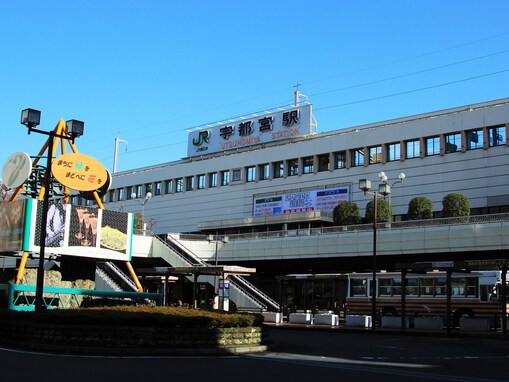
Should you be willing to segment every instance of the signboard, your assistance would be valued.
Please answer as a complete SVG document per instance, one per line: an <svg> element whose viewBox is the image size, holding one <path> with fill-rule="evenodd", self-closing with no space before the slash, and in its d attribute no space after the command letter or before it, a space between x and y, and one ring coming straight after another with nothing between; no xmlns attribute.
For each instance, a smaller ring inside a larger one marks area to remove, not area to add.
<svg viewBox="0 0 509 382"><path fill-rule="evenodd" d="M259 197L254 197L253 216L264 216L303 212L318 211L332 212L339 202L348 201L349 199L350 186L342 186L344 187L306 191L276 195L271 195Z"/></svg>
<svg viewBox="0 0 509 382"><path fill-rule="evenodd" d="M238 149L269 142L298 137L311 133L312 125L312 105L308 104L303 106L297 106L290 109L243 118L226 123L201 129L197 129L190 132L188 138L188 155L189 157L234 149Z"/></svg>
<svg viewBox="0 0 509 382"><path fill-rule="evenodd" d="M52 161L51 171L54 177L63 185L75 190L82 191L92 191L100 189L108 180L108 173L105 167L97 160L87 155L75 153L61 155Z"/></svg>
<svg viewBox="0 0 509 382"><path fill-rule="evenodd" d="M7 160L3 168L2 173L2 181L7 188L16 188L20 186L28 179L31 174L32 168L32 164L30 156L26 153L22 152L17 152L10 156Z"/></svg>
<svg viewBox="0 0 509 382"><path fill-rule="evenodd" d="M0 205L0 252L8 252L21 251L23 244L23 238L26 206L27 202L26 200L17 200L17 201L2 203Z"/></svg>
<svg viewBox="0 0 509 382"><path fill-rule="evenodd" d="M95 207L87 207L55 203L51 203L48 210L47 234L45 244L45 252L48 254L87 257L101 259L130 261L132 250L133 215L129 213L99 209ZM38 253L40 249L40 242L42 211L42 201L28 199L29 204L33 205L27 215L28 231L25 237L24 250Z"/></svg>

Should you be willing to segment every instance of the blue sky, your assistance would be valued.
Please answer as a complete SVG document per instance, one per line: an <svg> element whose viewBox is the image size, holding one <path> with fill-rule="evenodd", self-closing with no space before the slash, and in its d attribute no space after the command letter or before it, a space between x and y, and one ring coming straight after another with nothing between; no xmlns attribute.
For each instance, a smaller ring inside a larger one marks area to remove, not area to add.
<svg viewBox="0 0 509 382"><path fill-rule="evenodd" d="M181 159L187 152L187 129L197 126L292 103L295 83L313 104L314 114L321 132L501 98L509 97L509 0L410 0L378 1L302 0L216 1L126 0L0 0L0 125L2 136L0 147L0 166L13 152L24 151L35 156L47 138L38 134L28 135L25 127L19 124L21 110L28 107L42 110L41 129L53 129L60 118L85 120L85 135L76 141L79 152L95 157L111 170L116 135L129 143L120 147L117 171Z"/></svg>

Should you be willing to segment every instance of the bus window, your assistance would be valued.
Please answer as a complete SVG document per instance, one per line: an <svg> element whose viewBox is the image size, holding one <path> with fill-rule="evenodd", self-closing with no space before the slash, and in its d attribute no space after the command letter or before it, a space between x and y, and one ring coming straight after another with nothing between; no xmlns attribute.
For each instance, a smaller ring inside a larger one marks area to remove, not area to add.
<svg viewBox="0 0 509 382"><path fill-rule="evenodd" d="M380 278L379 281L379 290L378 294L381 296L392 296L392 279L390 278Z"/></svg>
<svg viewBox="0 0 509 382"><path fill-rule="evenodd" d="M466 280L466 284L465 289L467 298L468 297L478 297L478 292L477 294L478 289L477 286L478 282L478 278L472 277L467 277Z"/></svg>
<svg viewBox="0 0 509 382"><path fill-rule="evenodd" d="M416 278L410 278L407 280L406 291L406 295L411 296L418 296L418 279Z"/></svg>
<svg viewBox="0 0 509 382"><path fill-rule="evenodd" d="M397 278L392 279L393 283L393 295L396 296L400 296L401 294L401 284L402 286L401 278L397 277Z"/></svg>
<svg viewBox="0 0 509 382"><path fill-rule="evenodd" d="M351 279L350 282L350 296L353 297L361 296L363 297L367 296L367 279Z"/></svg>
<svg viewBox="0 0 509 382"><path fill-rule="evenodd" d="M427 296L432 296L434 295L433 286L434 282L433 284L434 279L432 278L421 278L419 287L420 291L420 295Z"/></svg>
<svg viewBox="0 0 509 382"><path fill-rule="evenodd" d="M446 294L446 278L444 277L439 277L435 278L435 295L438 296L445 296Z"/></svg>

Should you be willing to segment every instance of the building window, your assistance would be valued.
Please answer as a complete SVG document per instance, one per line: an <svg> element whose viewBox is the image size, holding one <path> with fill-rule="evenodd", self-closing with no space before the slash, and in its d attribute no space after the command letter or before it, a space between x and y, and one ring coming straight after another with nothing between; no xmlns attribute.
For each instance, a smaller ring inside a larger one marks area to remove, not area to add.
<svg viewBox="0 0 509 382"><path fill-rule="evenodd" d="M454 133L452 134L447 134L445 137L445 152L448 153L458 152L461 151L461 134L459 133Z"/></svg>
<svg viewBox="0 0 509 382"><path fill-rule="evenodd" d="M131 200L131 198L132 200L134 193L135 195L134 190L132 186L130 186L126 188L126 200Z"/></svg>
<svg viewBox="0 0 509 382"><path fill-rule="evenodd" d="M329 154L323 154L318 156L318 171L320 172L325 171L329 171L330 169L330 158Z"/></svg>
<svg viewBox="0 0 509 382"><path fill-rule="evenodd" d="M194 190L194 176L188 176L190 177L186 177L186 191L189 191Z"/></svg>
<svg viewBox="0 0 509 382"><path fill-rule="evenodd" d="M117 190L117 201L121 201L124 200L124 190L125 189L121 188Z"/></svg>
<svg viewBox="0 0 509 382"><path fill-rule="evenodd" d="M351 162L353 167L358 166L363 166L364 164L364 149L362 148L358 148L351 151Z"/></svg>
<svg viewBox="0 0 509 382"><path fill-rule="evenodd" d="M504 145L506 141L506 131L505 126L501 125L502 126L496 126L488 128L488 135L489 147L494 147Z"/></svg>
<svg viewBox="0 0 509 382"><path fill-rule="evenodd" d="M173 181L170 179L165 181L165 194L171 194L173 191Z"/></svg>
<svg viewBox="0 0 509 382"><path fill-rule="evenodd" d="M374 164L381 163L382 161L382 147L380 146L369 147L369 164Z"/></svg>
<svg viewBox="0 0 509 382"><path fill-rule="evenodd" d="M197 176L197 188L200 189L205 189L206 183L206 178L205 174L201 174Z"/></svg>
<svg viewBox="0 0 509 382"><path fill-rule="evenodd" d="M150 191L151 194L152 190L152 183L148 183L146 184L145 185L145 195L144 193L145 197Z"/></svg>
<svg viewBox="0 0 509 382"><path fill-rule="evenodd" d="M115 200L115 190L110 190L109 193L109 197L108 201L110 202L114 202Z"/></svg>
<svg viewBox="0 0 509 382"><path fill-rule="evenodd" d="M284 163L283 161L273 162L273 167L274 175L273 173L274 178L280 178L284 177Z"/></svg>
<svg viewBox="0 0 509 382"><path fill-rule="evenodd" d="M208 187L217 187L218 183L218 176L217 172L213 172L208 174L209 178L209 183Z"/></svg>
<svg viewBox="0 0 509 382"><path fill-rule="evenodd" d="M241 180L241 169L233 169L232 172L232 182L240 182Z"/></svg>
<svg viewBox="0 0 509 382"><path fill-rule="evenodd" d="M306 157L302 158L303 166L303 173L306 174L313 173L314 171L314 163L313 156L308 156L310 157Z"/></svg>
<svg viewBox="0 0 509 382"><path fill-rule="evenodd" d="M420 140L412 140L406 142L406 159L417 158L421 157L420 156Z"/></svg>
<svg viewBox="0 0 509 382"><path fill-rule="evenodd" d="M425 138L426 156L440 155L440 137L438 136L433 136L435 137L431 137Z"/></svg>
<svg viewBox="0 0 509 382"><path fill-rule="evenodd" d="M483 148L484 144L484 139L483 130L481 129L477 129L475 130L471 130L466 132L467 148L468 150L481 149Z"/></svg>
<svg viewBox="0 0 509 382"><path fill-rule="evenodd" d="M162 182L158 181L160 182L155 182L154 185L154 194L157 195L161 195L162 191Z"/></svg>
<svg viewBox="0 0 509 382"><path fill-rule="evenodd" d="M178 178L176 179L175 180L175 191L176 193L180 193L183 192L183 178Z"/></svg>
<svg viewBox="0 0 509 382"><path fill-rule="evenodd" d="M398 161L402 158L401 157L400 143L398 142L394 143L391 143L386 145L386 156L387 154L386 160L389 161Z"/></svg>
<svg viewBox="0 0 509 382"><path fill-rule="evenodd" d="M254 182L256 179L256 166L248 166L250 167L246 167L246 182Z"/></svg>
<svg viewBox="0 0 509 382"><path fill-rule="evenodd" d="M339 169L346 168L346 153L345 151L342 151L334 153L335 161L335 169Z"/></svg>
<svg viewBox="0 0 509 382"><path fill-rule="evenodd" d="M296 158L289 160L288 163L287 175L289 176L293 176L298 175L299 171L299 159L297 158Z"/></svg>
<svg viewBox="0 0 509 382"><path fill-rule="evenodd" d="M259 180L268 180L270 176L270 166L268 163L266 164L259 165Z"/></svg>
<svg viewBox="0 0 509 382"><path fill-rule="evenodd" d="M229 184L230 182L230 174L229 170L226 170L221 172L221 186L225 186Z"/></svg>

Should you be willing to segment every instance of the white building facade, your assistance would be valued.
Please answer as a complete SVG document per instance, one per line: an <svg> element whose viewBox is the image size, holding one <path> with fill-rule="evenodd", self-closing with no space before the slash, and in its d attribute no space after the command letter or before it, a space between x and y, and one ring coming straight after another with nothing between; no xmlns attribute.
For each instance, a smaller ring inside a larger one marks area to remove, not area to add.
<svg viewBox="0 0 509 382"><path fill-rule="evenodd" d="M363 212L370 199L358 187L359 179L370 179L376 188L381 170L388 176L388 183L394 185L390 199L396 220L404 220L411 198L424 196L432 200L435 214L440 216L442 198L449 193L461 193L469 198L473 214L509 212L509 142L507 136L509 125L509 98L502 99L323 133L316 133L311 104L296 105L288 109L189 132L188 158L114 174L110 189L103 198L107 209L143 212L146 221L155 234L180 233L213 233L230 234L288 228L301 228L331 225L330 213L340 200L356 201ZM149 191L153 197L145 204L140 203ZM407 174L404 183L397 182L400 172Z"/></svg>

